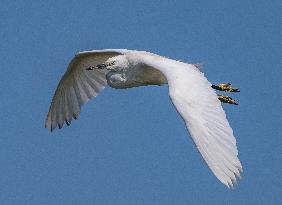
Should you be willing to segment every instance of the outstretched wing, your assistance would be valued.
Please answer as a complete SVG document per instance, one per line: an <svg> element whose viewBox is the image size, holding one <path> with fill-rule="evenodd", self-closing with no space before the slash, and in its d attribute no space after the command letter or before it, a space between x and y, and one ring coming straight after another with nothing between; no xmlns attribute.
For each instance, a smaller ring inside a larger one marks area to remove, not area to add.
<svg viewBox="0 0 282 205"><path fill-rule="evenodd" d="M108 49L106 50L102 50L86 51L78 53L71 61L66 72L61 79L58 85L52 100L47 117L45 123L45 127L50 128L52 132L57 126L61 129L65 121L68 126L71 122L72 118L76 119L80 113L81 107L84 104L90 99L97 96L97 94L108 84L105 77L107 70L97 70L87 71L86 68L90 66L94 66L98 64L104 63L107 59L114 56L123 54L127 52L127 50L119 49Z"/></svg>
<svg viewBox="0 0 282 205"><path fill-rule="evenodd" d="M216 177L224 184L229 187L232 187L235 182L236 184L236 176L239 177L242 170L242 166L237 156L238 154L235 137L233 136L233 132L226 118L225 113L215 92L211 87L211 84L197 68L193 65L180 62L164 58L156 55L148 54L142 54L140 60L142 63L155 68L162 72L167 79L169 86L169 94L173 103L185 122L192 138L204 159Z"/></svg>

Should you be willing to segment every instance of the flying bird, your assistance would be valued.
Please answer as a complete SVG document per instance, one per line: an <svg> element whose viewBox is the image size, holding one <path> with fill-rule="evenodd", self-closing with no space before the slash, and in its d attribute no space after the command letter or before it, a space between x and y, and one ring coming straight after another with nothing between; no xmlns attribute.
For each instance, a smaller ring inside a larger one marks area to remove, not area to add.
<svg viewBox="0 0 282 205"><path fill-rule="evenodd" d="M233 131L226 118L226 115L221 105L221 102L237 105L237 102L228 96L217 95L215 90L234 92L239 92L239 89L231 87L231 84L227 83L216 85L212 85L203 74L197 65L177 61L148 52L123 49L105 49L79 52L71 61L66 72L60 81L53 97L45 123L45 127L53 130L57 127L62 128L64 124L70 125L72 118L77 119L81 110L81 106L94 97L108 85L113 88L120 89L151 85L161 85L168 84L169 88L169 95L176 109L183 119L195 144L206 163L216 177L229 188L234 186L242 171L242 166L238 158L238 152Z"/></svg>

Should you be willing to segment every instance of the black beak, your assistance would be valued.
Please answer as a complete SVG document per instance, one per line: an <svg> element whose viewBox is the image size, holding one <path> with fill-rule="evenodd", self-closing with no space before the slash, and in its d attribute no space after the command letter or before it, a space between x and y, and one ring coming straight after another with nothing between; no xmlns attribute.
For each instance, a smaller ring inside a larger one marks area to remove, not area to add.
<svg viewBox="0 0 282 205"><path fill-rule="evenodd" d="M102 63L104 64L100 64L96 65L95 69L102 69L106 68L106 64Z"/></svg>
<svg viewBox="0 0 282 205"><path fill-rule="evenodd" d="M99 64L95 66L91 66L85 69L88 70L101 69L102 69L106 68L106 64L102 63L104 64Z"/></svg>
<svg viewBox="0 0 282 205"><path fill-rule="evenodd" d="M89 71L94 69L95 68L91 66L91 67L86 68L86 70L88 70Z"/></svg>

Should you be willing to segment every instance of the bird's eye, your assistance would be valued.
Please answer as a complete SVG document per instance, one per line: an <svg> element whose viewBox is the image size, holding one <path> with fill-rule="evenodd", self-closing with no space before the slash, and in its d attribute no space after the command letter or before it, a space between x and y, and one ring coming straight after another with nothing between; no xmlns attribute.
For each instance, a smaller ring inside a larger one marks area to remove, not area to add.
<svg viewBox="0 0 282 205"><path fill-rule="evenodd" d="M111 66L115 64L115 61L113 61L109 63L109 66Z"/></svg>

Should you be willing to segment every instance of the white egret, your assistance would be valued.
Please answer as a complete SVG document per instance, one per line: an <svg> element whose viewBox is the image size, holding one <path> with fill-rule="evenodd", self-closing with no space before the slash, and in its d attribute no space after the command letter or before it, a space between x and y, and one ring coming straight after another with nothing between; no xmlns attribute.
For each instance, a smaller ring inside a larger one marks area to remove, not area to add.
<svg viewBox="0 0 282 205"><path fill-rule="evenodd" d="M45 127L52 130L57 127L62 128L65 121L68 126L71 122L72 118L76 119L80 112L81 106L94 97L107 85L119 89L150 85L159 85L168 84L169 88L169 95L178 112L185 122L191 136L195 144L208 166L217 178L224 184L229 187L233 186L242 171L242 166L238 158L238 153L236 145L236 141L231 128L226 118L226 115L221 105L220 101L232 104L237 104L234 100L227 96L217 96L213 88L218 90L234 92L238 92L239 90L231 87L230 84L221 84L217 86L211 84L197 66L166 58L158 55L143 51L135 51L123 49L106 49L81 52L76 55L70 63L66 72L59 83L52 100L45 124Z"/></svg>

